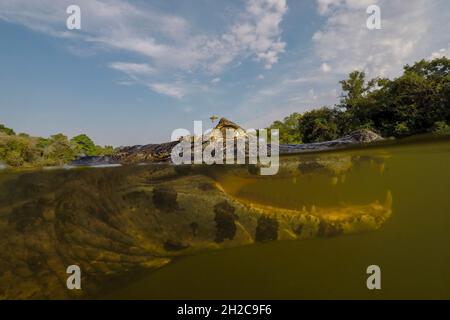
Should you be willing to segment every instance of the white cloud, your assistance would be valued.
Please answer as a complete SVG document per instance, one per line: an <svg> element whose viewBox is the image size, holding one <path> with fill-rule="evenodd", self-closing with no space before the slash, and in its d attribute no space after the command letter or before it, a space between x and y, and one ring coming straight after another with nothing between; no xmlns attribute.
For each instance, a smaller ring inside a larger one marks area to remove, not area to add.
<svg viewBox="0 0 450 320"><path fill-rule="evenodd" d="M212 85L213 84L218 84L221 80L222 79L218 77L211 80Z"/></svg>
<svg viewBox="0 0 450 320"><path fill-rule="evenodd" d="M126 86L130 86L134 84L134 82L130 81L118 81L117 84L119 85Z"/></svg>
<svg viewBox="0 0 450 320"><path fill-rule="evenodd" d="M326 73L331 71L331 67L330 65L326 63L322 63L321 67L320 68L322 72Z"/></svg>
<svg viewBox="0 0 450 320"><path fill-rule="evenodd" d="M323 15L329 13L332 9L332 8L341 3L341 0L317 0L318 6L318 10L319 14Z"/></svg>
<svg viewBox="0 0 450 320"><path fill-rule="evenodd" d="M127 2L123 0L77 0L82 16L82 29L76 32L69 31L65 28L66 8L73 0L0 0L0 19L25 26L35 31L66 39L71 52L95 52L100 50L125 52L140 55L140 64L133 61L123 62L113 62L109 66L114 69L125 73L132 81L123 78L121 83L146 85L156 92L180 99L200 87L191 76L196 72L218 75L229 65L235 66L248 59L258 62L268 69L278 62L280 55L284 52L286 44L282 41L280 24L287 10L286 0L246 0L240 14L223 27L221 32L200 29L198 25L182 17L158 10L153 6L144 2ZM177 82L176 76L183 74L188 78L183 86L168 84ZM213 80L212 84L217 84L220 80ZM147 60L142 63L142 58Z"/></svg>
<svg viewBox="0 0 450 320"><path fill-rule="evenodd" d="M369 6L378 4L378 0L317 0L317 7L319 15L325 15L330 14L335 11L341 6L345 6L351 9L365 9Z"/></svg>
<svg viewBox="0 0 450 320"><path fill-rule="evenodd" d="M382 76L397 76L401 71L403 65L427 57L431 54L427 48L438 47L444 42L448 43L448 31L450 27L448 15L442 12L443 1L432 2L425 0L411 0L406 3L402 1L380 0L376 1L370 0L359 1L355 0L317 0L318 12L326 17L326 22L323 28L316 32L313 37L314 49L321 62L333 65L333 72L344 75L353 70L358 69L366 71L369 77ZM370 30L366 28L366 20L368 16L365 9L372 4L377 4L381 7L382 30Z"/></svg>
<svg viewBox="0 0 450 320"><path fill-rule="evenodd" d="M109 50L113 49L136 53L148 58L155 69L173 69L184 72L189 72L201 70L218 74L228 65L234 61L250 58L263 63L266 68L271 68L278 60L285 47L285 43L281 39L280 23L287 10L286 0L247 0L242 14L225 27L223 33L214 34L207 30L194 29L191 23L182 17L159 11L144 2L131 3L120 0L77 0L82 12L82 29L78 32L70 32L65 29L66 8L73 0L33 0L1 0L0 5L0 19L26 26L31 29L57 36L80 40L95 47ZM125 68L124 72L129 73L130 68Z"/></svg>
<svg viewBox="0 0 450 320"><path fill-rule="evenodd" d="M152 67L147 64L143 63L135 63L119 62L115 62L110 64L110 68L121 71L129 75L144 75L153 74L157 71Z"/></svg>
<svg viewBox="0 0 450 320"><path fill-rule="evenodd" d="M293 112L301 112L326 105L332 105L338 102L340 90L339 80L345 79L349 72L357 69L366 71L368 77L383 76L395 77L400 74L404 65L431 56L435 57L450 54L449 42L450 19L448 19L448 1L437 0L432 2L424 0L411 0L407 2L394 0L317 0L317 12L324 16L325 22L315 33L312 39L313 47L309 56L303 56L300 60L285 67L286 72L271 80L266 86L248 94L247 99L242 102L238 112L247 120L247 125L258 126L265 126L275 119L280 119ZM366 7L372 4L377 4L381 7L382 30L368 30L366 26Z"/></svg>
<svg viewBox="0 0 450 320"><path fill-rule="evenodd" d="M450 44L449 47L447 49L443 48L437 51L432 53L430 57L430 59L432 59L444 57L450 58Z"/></svg>
<svg viewBox="0 0 450 320"><path fill-rule="evenodd" d="M153 84L149 84L149 88L155 92L161 94L180 99L185 95L185 90L180 86L175 85L167 83L151 83Z"/></svg>
<svg viewBox="0 0 450 320"><path fill-rule="evenodd" d="M281 33L280 24L287 10L286 0L249 0L247 4L247 9L242 21L231 28L231 33L224 36L232 43L234 43L245 50L251 52L256 56L256 60L264 62L267 69L270 69L274 64L278 62L279 55L284 52L286 43L282 41L280 37Z"/></svg>

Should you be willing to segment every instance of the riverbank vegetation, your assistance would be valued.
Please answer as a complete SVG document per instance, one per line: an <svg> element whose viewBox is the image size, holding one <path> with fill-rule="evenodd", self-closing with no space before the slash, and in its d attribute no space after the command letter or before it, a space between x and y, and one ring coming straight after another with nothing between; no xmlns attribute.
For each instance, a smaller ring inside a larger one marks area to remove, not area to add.
<svg viewBox="0 0 450 320"><path fill-rule="evenodd" d="M450 60L444 57L428 61L422 60L412 65L406 65L401 76L392 80L385 78L378 78L367 80L364 72L356 71L350 73L348 79L340 81L342 92L340 102L334 106L327 106L302 113L294 113L279 121L275 121L269 128L280 129L280 143L303 143L318 142L336 139L355 130L365 128L376 132L386 137L402 137L431 132L438 134L450 134Z"/></svg>
<svg viewBox="0 0 450 320"><path fill-rule="evenodd" d="M24 133L16 134L13 129L0 125L0 162L12 167L32 167L55 166L64 165L79 156L87 155L91 156L108 155L113 154L114 148L110 146L103 147L96 145L87 135L83 134L76 136L69 140L67 136L60 134L53 135L48 138L34 137Z"/></svg>

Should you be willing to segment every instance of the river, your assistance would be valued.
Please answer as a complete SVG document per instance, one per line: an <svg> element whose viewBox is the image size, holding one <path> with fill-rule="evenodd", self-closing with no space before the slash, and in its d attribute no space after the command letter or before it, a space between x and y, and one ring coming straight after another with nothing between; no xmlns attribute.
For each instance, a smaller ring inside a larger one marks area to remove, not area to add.
<svg viewBox="0 0 450 320"><path fill-rule="evenodd" d="M382 197L388 189L393 196L392 214L388 221L377 231L337 237L302 240L271 242L209 252L183 258L163 268L143 276L126 286L104 296L111 298L168 299L450 299L450 141L402 144L363 150L326 153L318 156L339 159L350 157L368 160L345 174L312 176L300 175L295 178L259 178L249 182L236 181L235 177L219 176L224 188L242 199L280 206L293 207L304 204L329 205L342 201L363 202L373 198ZM368 290L366 284L368 276L366 270L369 265L378 265L381 270L381 290Z"/></svg>

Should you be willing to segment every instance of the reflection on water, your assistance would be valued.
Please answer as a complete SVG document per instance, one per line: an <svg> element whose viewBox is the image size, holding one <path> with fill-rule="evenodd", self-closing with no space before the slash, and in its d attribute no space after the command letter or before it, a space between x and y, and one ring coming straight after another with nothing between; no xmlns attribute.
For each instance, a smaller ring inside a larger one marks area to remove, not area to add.
<svg viewBox="0 0 450 320"><path fill-rule="evenodd" d="M254 203L266 204L279 207L293 209L301 209L306 206L345 206L351 204L366 204L373 201L385 199L389 191L389 186L383 176L386 166L386 162L389 158L389 153L381 153L371 156L346 154L322 154L285 157L281 162L279 174L273 177L254 175L243 170L230 169L218 170L214 173L217 180L226 192L238 198Z"/></svg>
<svg viewBox="0 0 450 320"><path fill-rule="evenodd" d="M449 142L442 142L283 157L279 173L275 176L260 176L254 166L177 167L165 165L47 171L17 173L5 171L0 175L0 298L64 298L83 297L142 298L385 298L427 297L449 298L450 199L444 194L450 185L449 159ZM380 264L383 274L383 291L372 296L365 286L365 268L371 264ZM65 287L66 267L72 264L80 265L83 273L82 292L68 291Z"/></svg>

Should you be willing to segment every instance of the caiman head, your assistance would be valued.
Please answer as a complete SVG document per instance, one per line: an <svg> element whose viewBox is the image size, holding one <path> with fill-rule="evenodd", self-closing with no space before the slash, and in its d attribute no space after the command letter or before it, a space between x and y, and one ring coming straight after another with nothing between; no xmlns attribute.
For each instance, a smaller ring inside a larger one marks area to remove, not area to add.
<svg viewBox="0 0 450 320"><path fill-rule="evenodd" d="M63 298L93 296L114 280L144 269L162 267L177 257L194 254L203 250L237 246L267 241L339 236L346 234L378 230L391 214L392 196L382 178L388 155L375 156L323 154L281 157L279 173L275 176L259 176L255 166L176 166L165 164L94 169L80 169L65 171L37 172L3 175L0 182L0 298ZM82 271L82 290L69 291L66 286L68 265L78 265Z"/></svg>

